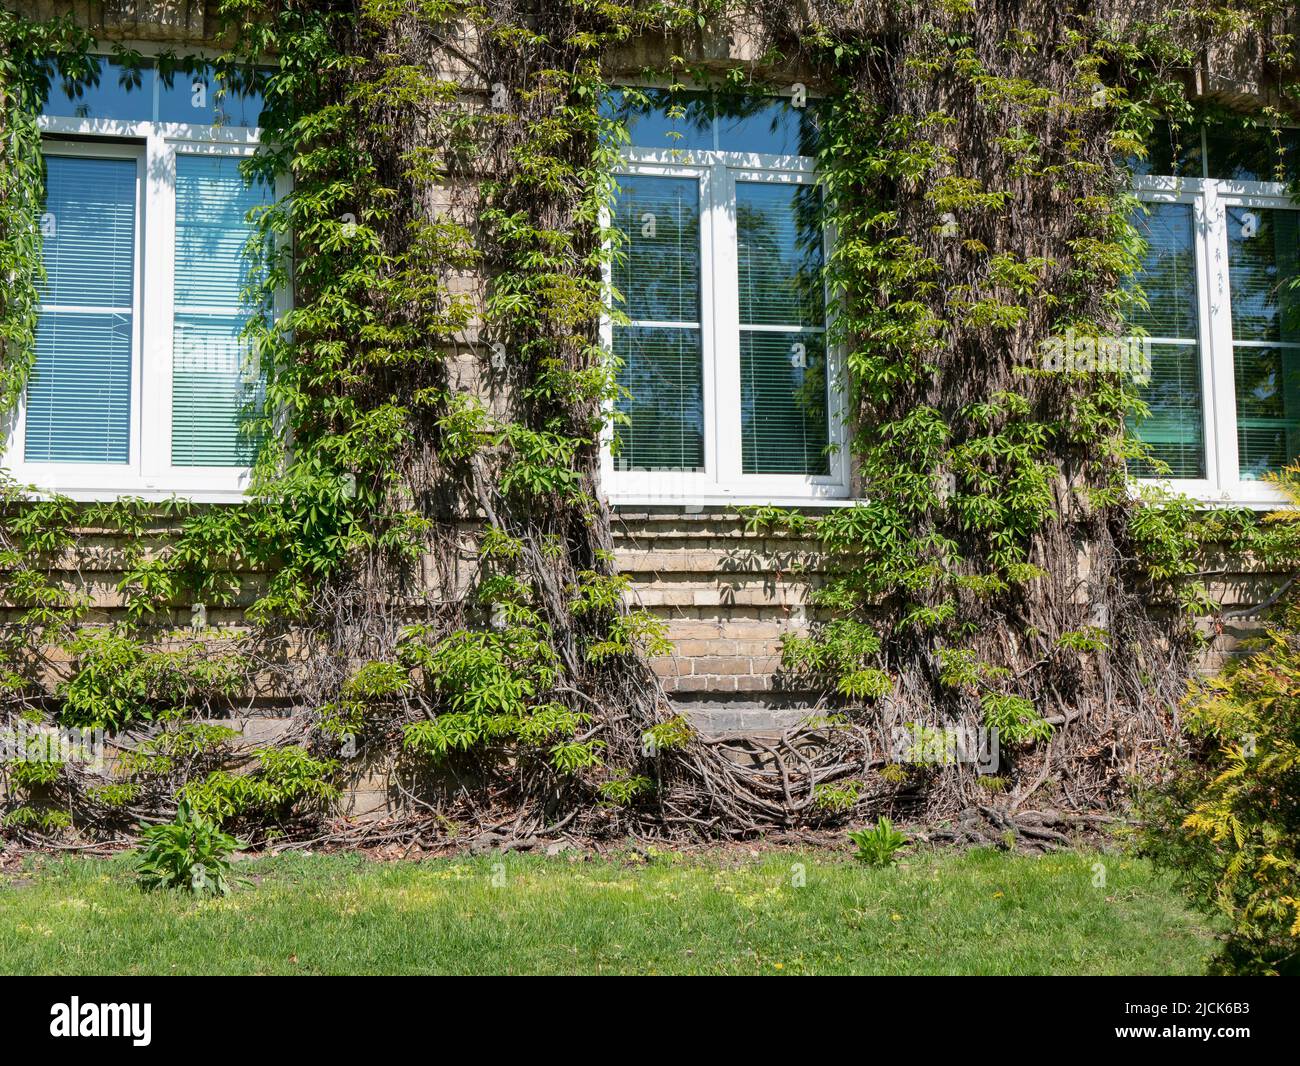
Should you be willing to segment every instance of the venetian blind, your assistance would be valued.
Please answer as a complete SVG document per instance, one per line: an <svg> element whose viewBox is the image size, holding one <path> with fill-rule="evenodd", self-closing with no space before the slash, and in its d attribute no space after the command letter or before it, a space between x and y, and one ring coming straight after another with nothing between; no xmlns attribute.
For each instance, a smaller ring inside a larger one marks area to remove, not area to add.
<svg viewBox="0 0 1300 1066"><path fill-rule="evenodd" d="M41 286L35 362L27 388L24 451L28 462L125 463L129 461L134 313L134 262L137 191L136 160L52 155L46 158L46 197L42 222L46 279Z"/></svg>
<svg viewBox="0 0 1300 1066"><path fill-rule="evenodd" d="M172 409L172 463L176 466L248 466L258 445L248 431L248 423L261 410L262 380L246 341L240 336L249 318L243 294L253 280L244 248L254 229L247 213L269 199L264 187L247 185L239 171L239 158L178 153L176 161L176 205Z"/></svg>
<svg viewBox="0 0 1300 1066"><path fill-rule="evenodd" d="M1300 214L1288 210L1230 207L1227 211L1234 368L1240 477L1252 480L1279 469L1300 452L1300 312L1293 286L1297 278L1297 259L1300 248Z"/></svg>
<svg viewBox="0 0 1300 1066"><path fill-rule="evenodd" d="M622 309L632 323L614 328L614 353L620 364L618 383L627 392L616 405L623 422L616 427L615 465L621 470L701 470L704 466L703 374L700 319L700 206L698 182L689 178L634 175L620 177L615 219L626 240L613 270L614 285L624 298Z"/></svg>
<svg viewBox="0 0 1300 1066"><path fill-rule="evenodd" d="M1134 475L1197 479L1205 477L1204 427L1195 243L1191 204L1161 203L1147 205L1133 220L1148 245L1137 281L1147 302L1146 309L1135 309L1130 317L1133 325L1144 331L1150 343L1151 365L1150 382L1141 388L1142 397L1151 414L1132 427L1142 441L1149 445L1153 458L1169 466L1167 472L1148 462L1134 463Z"/></svg>
<svg viewBox="0 0 1300 1066"><path fill-rule="evenodd" d="M740 330L740 357L743 473L826 475L829 466L824 291L822 277L822 233L817 188L810 186L781 183L736 182L736 203Z"/></svg>

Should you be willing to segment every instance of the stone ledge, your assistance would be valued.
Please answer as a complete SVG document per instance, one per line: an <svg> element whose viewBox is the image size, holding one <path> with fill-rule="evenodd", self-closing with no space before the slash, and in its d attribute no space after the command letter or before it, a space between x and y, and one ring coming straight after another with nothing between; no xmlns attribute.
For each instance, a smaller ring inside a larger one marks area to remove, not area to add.
<svg viewBox="0 0 1300 1066"><path fill-rule="evenodd" d="M705 736L746 736L779 735L799 725L814 712L809 708L765 706L761 703L704 704L678 703L677 708L692 726Z"/></svg>

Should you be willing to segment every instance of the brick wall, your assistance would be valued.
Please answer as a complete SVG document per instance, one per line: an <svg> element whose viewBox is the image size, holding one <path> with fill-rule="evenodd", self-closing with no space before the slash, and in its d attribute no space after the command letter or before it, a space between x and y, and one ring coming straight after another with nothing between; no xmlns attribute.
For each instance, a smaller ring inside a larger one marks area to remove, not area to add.
<svg viewBox="0 0 1300 1066"><path fill-rule="evenodd" d="M787 535L746 533L743 520L734 512L666 509L615 511L616 565L633 579L634 601L665 622L675 653L656 659L653 665L670 697L704 724L731 725L770 723L775 711L806 705L808 695L780 681L781 635L806 632L809 618L808 591L818 580L819 559L814 546Z"/></svg>
<svg viewBox="0 0 1300 1066"><path fill-rule="evenodd" d="M44 19L72 14L78 24L98 35L113 39L174 44L201 44L211 41L217 26L215 0L27 0L12 5L30 18Z"/></svg>
<svg viewBox="0 0 1300 1066"><path fill-rule="evenodd" d="M791 708L805 705L812 696L782 675L779 660L782 635L805 632L818 613L809 604L809 592L819 583L823 561L815 544L783 533L749 533L740 514L725 510L664 508L615 509L613 527L616 565L632 579L631 600L665 622L674 653L655 659L653 665L671 699L686 707ZM89 594L91 605L86 624L100 625L125 619L123 595L117 590L126 563L122 535L100 527L78 530L76 546L48 561L53 573L67 586ZM1280 575L1248 559L1223 558L1212 563L1211 591L1229 611L1264 601L1278 586ZM261 575L240 575L241 588L230 607L207 606L207 624L227 633L243 628L243 610L265 586ZM1258 622L1246 617L1228 619L1203 659L1206 670L1216 669ZM163 547L177 528L170 522L150 524L142 539L146 552ZM161 627L187 627L191 620L190 603L178 603L157 619ZM462 591L474 568L466 540L464 563L454 580ZM20 611L0 602L0 624L16 620Z"/></svg>
<svg viewBox="0 0 1300 1066"><path fill-rule="evenodd" d="M813 695L783 683L779 668L780 636L805 631L814 614L807 604L807 592L818 580L820 560L811 544L786 535L749 533L734 511L615 510L614 535L617 564L633 581L632 598L666 623L674 652L653 662L670 698L702 732L763 734L794 724L806 714ZM77 547L54 561L56 572L71 586L90 590L95 604L87 623L103 624L123 617L122 597L115 589L123 571L122 539L103 529L82 530ZM285 729L292 709L263 677L240 710L224 722L241 732L244 749L271 741ZM1279 576L1246 560L1220 560L1213 589L1228 609L1262 602L1278 586ZM383 815L398 796L384 765L359 767L345 797L343 812L361 818ZM1253 619L1231 619L1205 653L1202 668L1215 670L1256 624ZM243 627L239 605L207 611L209 623L228 634ZM165 543L173 527L161 522L149 529L146 540L151 547ZM176 604L166 622L180 627L190 622L189 604ZM258 582L252 579L239 599L250 602ZM18 612L0 606L0 622L12 620Z"/></svg>

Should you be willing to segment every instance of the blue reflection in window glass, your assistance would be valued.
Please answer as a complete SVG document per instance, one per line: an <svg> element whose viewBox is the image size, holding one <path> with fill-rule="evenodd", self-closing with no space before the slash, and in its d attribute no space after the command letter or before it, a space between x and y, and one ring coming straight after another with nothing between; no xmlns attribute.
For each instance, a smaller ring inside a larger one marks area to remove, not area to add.
<svg viewBox="0 0 1300 1066"><path fill-rule="evenodd" d="M43 113L49 116L140 121L153 120L155 70L148 66L129 67L105 57L99 57L99 75L86 80L72 81L60 78L50 65L52 74L49 95Z"/></svg>
<svg viewBox="0 0 1300 1066"><path fill-rule="evenodd" d="M1205 129L1207 152L1207 176L1211 178L1240 181L1294 181L1300 172L1297 162L1300 157L1300 131L1292 128L1271 129L1243 119L1207 122Z"/></svg>
<svg viewBox="0 0 1300 1066"><path fill-rule="evenodd" d="M602 103L602 113L626 127L630 146L655 149L712 150L774 155L816 155L821 101L810 99L805 107L795 108L788 98L745 94L627 87L609 92Z"/></svg>
<svg viewBox="0 0 1300 1066"><path fill-rule="evenodd" d="M1130 155L1122 159L1122 163L1135 176L1174 176L1204 178L1200 124L1187 123L1177 129L1164 120L1157 120L1147 141L1145 157Z"/></svg>
<svg viewBox="0 0 1300 1066"><path fill-rule="evenodd" d="M714 146L712 122L712 102L708 93L680 90L631 88L609 92L601 105L604 115L621 123L627 128L631 146L661 149L682 149L711 150Z"/></svg>
<svg viewBox="0 0 1300 1066"><path fill-rule="evenodd" d="M718 148L725 151L783 155L816 155L817 126L814 113L815 102L810 100L807 107L795 108L788 99L777 97L737 96L720 96L717 104Z"/></svg>
<svg viewBox="0 0 1300 1066"><path fill-rule="evenodd" d="M204 66L190 71L178 70L159 73L159 108L158 121L165 122L252 128L258 126L264 100L260 91L242 72L220 78L215 68Z"/></svg>

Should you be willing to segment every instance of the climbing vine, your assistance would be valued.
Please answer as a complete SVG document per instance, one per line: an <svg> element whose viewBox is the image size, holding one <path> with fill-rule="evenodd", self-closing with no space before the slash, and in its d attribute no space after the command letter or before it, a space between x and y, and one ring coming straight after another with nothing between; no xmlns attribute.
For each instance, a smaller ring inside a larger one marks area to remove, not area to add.
<svg viewBox="0 0 1300 1066"><path fill-rule="evenodd" d="M1175 710L1196 646L1187 618L1215 611L1204 582L1215 550L1293 559L1291 531L1166 495L1132 501L1124 464L1142 454L1125 427L1145 409L1122 374L1045 369L1040 353L1051 338L1121 334L1140 252L1122 157L1144 150L1158 119L1176 134L1192 123L1187 74L1215 36L1266 37L1266 69L1280 71L1290 43L1273 29L1276 5L1085 5L1066 11L950 0L938 4L632 3L574 0L537 9L514 0L368 0L355 4L222 2L233 48L217 62L219 78L256 78L264 97L263 142L247 175L292 187L260 215L248 252L259 268L248 338L268 381L251 489L238 507L128 501L86 506L6 485L0 541L0 591L14 608L0 652L7 719L109 731L123 751L107 779L60 760L11 760L3 788L12 832L112 837L181 803L247 833L355 840L442 833L460 821L482 832L753 833L898 805L934 819L980 809L998 833L1041 802L1081 812L1109 804L1126 775L1155 771L1178 736ZM648 659L667 650L661 625L631 605L629 582L614 569L609 517L598 484L600 441L619 384L597 328L608 303L602 277L620 238L604 226L624 131L600 108L621 51L638 40L663 43L662 77L724 83L732 92L785 93L796 69L825 93L819 151L823 201L838 238L827 269L863 503L819 516L767 507L748 522L813 539L832 566L815 591L813 626L785 641L784 666L795 685L825 693L824 712L764 750L758 768L695 733L662 696ZM12 409L31 367L39 266L39 111L51 77L90 78L89 39L66 20L42 24L0 14L0 76L3 309L3 403ZM110 532L121 544L123 620L93 624L94 599L66 575L82 529ZM385 772L404 812L384 823L345 825L327 814L347 784ZM282 739L250 750L221 719L260 690L296 708ZM944 755L953 728L997 731L1003 765L992 775ZM688 62L701 30L757 40L756 62ZM207 628L206 612L237 607L246 624Z"/></svg>
<svg viewBox="0 0 1300 1066"><path fill-rule="evenodd" d="M1043 12L957 2L877 11L879 31L906 47L884 49L830 7L810 46L830 53L837 83L821 160L840 238L830 268L860 435L853 445L867 503L820 519L764 509L751 516L753 526L786 525L817 539L835 566L814 597L832 620L808 636L787 637L784 660L793 675L831 685L848 701L873 700L882 725L903 738L986 729L1002 742L999 774L957 764L935 779L924 753L892 775L902 797L918 786L928 815L984 810L996 830L1036 804L1097 807L1129 777L1155 775L1177 740L1176 708L1198 641L1181 616L1152 606L1174 596L1189 617L1218 611L1201 581L1204 555L1215 548L1293 560L1295 543L1238 511L1201 512L1191 501L1152 492L1136 506L1130 501L1125 462L1144 455L1125 427L1148 412L1131 380L1088 362L1086 372L1045 365L1044 344L1122 335L1126 306L1143 298L1130 280L1139 261L1124 156L1144 152L1155 122L1190 124L1184 83L1213 32L1259 33L1275 10L1185 9L1161 24L1138 4L1104 12ZM1011 794L995 813L986 799L994 786Z"/></svg>

